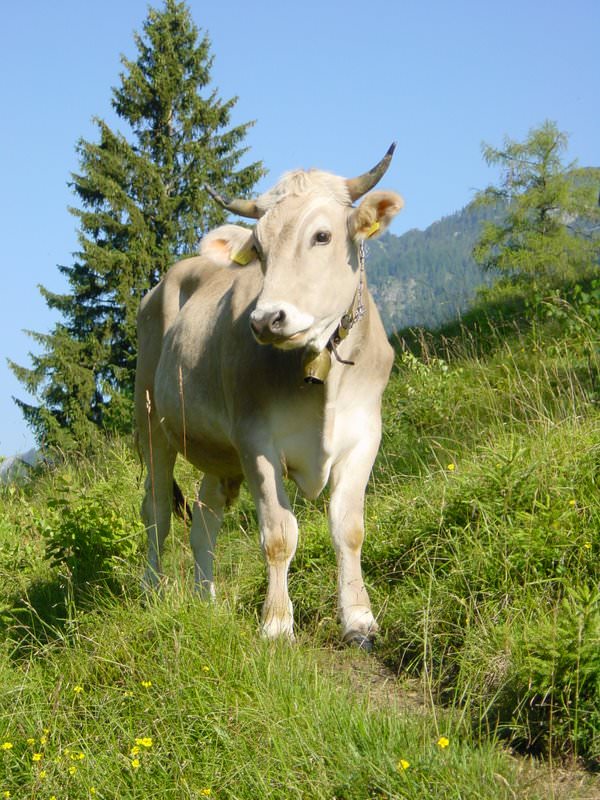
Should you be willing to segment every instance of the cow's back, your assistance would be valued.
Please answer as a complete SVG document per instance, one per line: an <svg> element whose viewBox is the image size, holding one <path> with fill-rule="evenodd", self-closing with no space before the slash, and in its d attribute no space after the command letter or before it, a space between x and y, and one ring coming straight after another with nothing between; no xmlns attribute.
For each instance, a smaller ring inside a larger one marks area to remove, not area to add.
<svg viewBox="0 0 600 800"><path fill-rule="evenodd" d="M235 319L256 296L261 286L260 270L219 267L202 256L182 260L172 267L162 280L143 300L138 316L138 360L136 376L136 413L138 430L143 438L148 427L150 411L159 422L161 431L176 450L182 452L200 468L206 470L213 468L226 474L239 473L239 460L230 445L223 412L226 404L223 392L223 364L230 360L225 351L236 352L248 336L240 336L241 345L235 345L236 333L240 328Z"/></svg>

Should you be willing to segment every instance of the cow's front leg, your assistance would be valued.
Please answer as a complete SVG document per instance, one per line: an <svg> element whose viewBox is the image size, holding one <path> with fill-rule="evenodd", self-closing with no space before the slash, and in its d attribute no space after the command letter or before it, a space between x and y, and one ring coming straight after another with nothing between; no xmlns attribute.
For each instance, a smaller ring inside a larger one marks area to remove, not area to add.
<svg viewBox="0 0 600 800"><path fill-rule="evenodd" d="M365 432L363 439L339 461L333 467L331 473L331 496L329 508L329 522L338 564L338 610L344 641L357 643L366 649L370 649L378 626L372 613L369 597L363 579L361 565L361 554L364 537L364 498L366 486L378 447L380 436L378 428L369 435Z"/></svg>
<svg viewBox="0 0 600 800"><path fill-rule="evenodd" d="M268 579L267 595L263 606L262 619L262 633L267 639L283 636L293 639L293 610L288 591L288 568L296 550L298 535L298 528L284 487L280 463L275 454L257 456L248 460L244 465L247 479L257 508L260 531L261 543L267 567Z"/></svg>

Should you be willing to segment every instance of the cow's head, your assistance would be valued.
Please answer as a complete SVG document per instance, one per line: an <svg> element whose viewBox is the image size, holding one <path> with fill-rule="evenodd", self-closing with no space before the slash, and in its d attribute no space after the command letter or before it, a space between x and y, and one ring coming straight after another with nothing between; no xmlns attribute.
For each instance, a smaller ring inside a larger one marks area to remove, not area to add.
<svg viewBox="0 0 600 800"><path fill-rule="evenodd" d="M290 172L271 190L256 200L224 200L209 189L215 199L228 210L258 220L253 231L233 226L226 226L210 234L202 251L214 254L215 246L222 246L226 259L242 264L258 258L264 275L263 286L250 317L252 331L259 344L270 344L282 349L306 348L314 352L322 351L353 304L360 282L358 248L363 240L380 235L403 206L403 200L398 194L388 191L375 191L367 195L387 170L396 145L392 145L383 159L372 170L357 178L345 179L318 170ZM229 231L228 236L218 236L221 230ZM351 204L363 197L357 208Z"/></svg>

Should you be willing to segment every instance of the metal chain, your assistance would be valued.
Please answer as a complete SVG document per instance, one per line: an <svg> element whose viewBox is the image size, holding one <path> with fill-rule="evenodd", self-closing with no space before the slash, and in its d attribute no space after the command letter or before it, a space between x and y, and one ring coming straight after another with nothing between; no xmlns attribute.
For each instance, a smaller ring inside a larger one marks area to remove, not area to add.
<svg viewBox="0 0 600 800"><path fill-rule="evenodd" d="M359 281L357 293L357 305L356 310L353 316L352 323L354 324L362 318L366 312L366 309L363 303L363 291L365 283L365 269L366 249L364 241L361 239L358 249L359 271Z"/></svg>
<svg viewBox="0 0 600 800"><path fill-rule="evenodd" d="M365 282L365 257L366 253L363 240L358 245L359 282L351 308L343 315L339 325L348 332L366 313L366 308L363 302L363 293Z"/></svg>
<svg viewBox="0 0 600 800"><path fill-rule="evenodd" d="M366 252L364 243L362 240L358 246L359 282L351 308L343 315L337 328L328 343L328 347L333 353L338 362L348 365L353 365L354 362L345 360L341 358L337 351L337 347L348 334L354 325L363 318L366 312L366 308L363 302L363 294L365 283L365 260Z"/></svg>

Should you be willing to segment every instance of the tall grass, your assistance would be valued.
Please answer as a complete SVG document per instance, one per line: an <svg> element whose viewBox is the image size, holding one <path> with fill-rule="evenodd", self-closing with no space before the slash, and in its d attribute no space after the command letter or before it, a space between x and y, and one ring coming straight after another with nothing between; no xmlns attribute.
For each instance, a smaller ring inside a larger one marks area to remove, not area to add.
<svg viewBox="0 0 600 800"><path fill-rule="evenodd" d="M319 667L307 641L300 647L258 640L253 626L233 616L226 606L210 608L172 591L157 606L141 611L138 604L106 602L80 620L68 643L59 639L25 663L5 661L0 669L3 691L0 706L0 749L0 775L0 789L16 797L147 797L308 798L423 797L510 798L518 781L516 766L490 743L473 749L470 736L446 715L409 714L391 706L387 711L369 708L367 695L358 695L344 676L333 679Z"/></svg>
<svg viewBox="0 0 600 800"><path fill-rule="evenodd" d="M459 705L479 730L497 731L531 751L552 754L575 754L600 764L600 592L600 506L598 488L600 473L599 356L597 327L562 304L560 324L552 313L528 328L499 336L490 324L484 348L468 330L433 351L422 347L419 358L405 350L389 400L387 434L377 495L372 500L370 514L378 533L370 538L366 555L384 607L385 655L392 664L425 674L435 695Z"/></svg>
<svg viewBox="0 0 600 800"><path fill-rule="evenodd" d="M367 536L362 563L382 632L375 655L391 670L418 680L426 711L395 703L370 702L368 688L345 675L335 607L335 562L326 525L327 496L312 504L290 489L302 534L290 577L299 637L298 647L261 642L256 633L265 584L254 509L247 491L227 514L216 554L219 603L213 609L191 598L191 565L185 524L175 523L165 559L169 582L155 605L141 608L137 587L143 564L144 536L138 516L141 471L128 445L116 440L94 460L70 458L42 471L29 485L2 489L0 527L0 746L0 791L19 797L143 797L479 798L593 797L599 786L564 789L518 767L497 742L552 760L577 759L593 768L600 763L600 499L600 432L597 330L591 310L563 306L532 321L498 328L488 319L443 337L421 338L420 346L401 350L384 405L384 438L367 499ZM333 649L339 675L324 668L320 651ZM192 494L195 475L183 466L177 479Z"/></svg>

